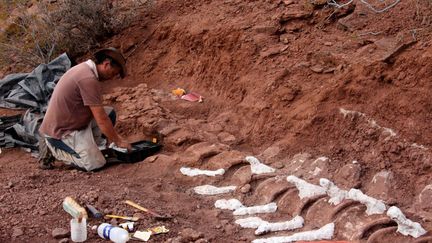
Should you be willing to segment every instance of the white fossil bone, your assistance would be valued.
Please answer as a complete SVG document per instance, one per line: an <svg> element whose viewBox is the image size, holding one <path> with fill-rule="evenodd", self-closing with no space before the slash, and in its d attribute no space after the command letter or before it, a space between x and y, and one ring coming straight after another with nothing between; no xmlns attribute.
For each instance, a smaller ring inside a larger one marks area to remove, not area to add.
<svg viewBox="0 0 432 243"><path fill-rule="evenodd" d="M300 233L296 233L290 236L282 236L266 238L253 240L252 243L286 243L298 241L304 241L325 240L329 240L333 238L334 231L334 227L335 227L334 223L330 223L326 225L317 230L301 232Z"/></svg>
<svg viewBox="0 0 432 243"><path fill-rule="evenodd" d="M247 207L243 207L236 209L233 213L233 215L247 215L263 213L271 213L276 212L277 208L277 204L275 203L268 203L270 204L255 206Z"/></svg>
<svg viewBox="0 0 432 243"><path fill-rule="evenodd" d="M386 210L386 206L382 201L368 196L362 193L360 190L356 189L350 189L348 193L348 199L353 199L351 200L357 201L365 205L366 205L366 213L367 215L378 214L383 214Z"/></svg>
<svg viewBox="0 0 432 243"><path fill-rule="evenodd" d="M291 220L283 222L270 222L264 221L266 222L261 223L255 232L255 235L260 235L268 232L272 232L286 230L291 230L295 229L302 228L304 224L304 218L300 216L296 216Z"/></svg>
<svg viewBox="0 0 432 243"><path fill-rule="evenodd" d="M305 181L295 176L292 175L287 177L287 181L294 184L297 188L299 192L299 195L300 199L316 196L321 195L325 195L326 191L323 187L312 184Z"/></svg>
<svg viewBox="0 0 432 243"><path fill-rule="evenodd" d="M235 222L235 223L240 225L243 228L252 228L256 229L257 228L262 224L267 222L258 217L247 217L249 218L237 219Z"/></svg>
<svg viewBox="0 0 432 243"><path fill-rule="evenodd" d="M228 199L230 200L224 199L220 199L215 202L215 207L221 209L235 210L239 208L244 207L242 203L239 200L235 199Z"/></svg>
<svg viewBox="0 0 432 243"><path fill-rule="evenodd" d="M340 204L342 201L348 197L348 191L344 190L342 190L335 185L334 183L327 179L323 178L321 178L320 181L320 185L327 190L326 191L327 194L330 198L328 202L331 204L336 205Z"/></svg>
<svg viewBox="0 0 432 243"><path fill-rule="evenodd" d="M203 175L207 176L211 176L213 177L218 175L222 175L226 172L225 171L224 169L213 170L215 171L207 170L203 170L194 168L182 167L180 170L180 172L184 175L192 177L197 176Z"/></svg>
<svg viewBox="0 0 432 243"><path fill-rule="evenodd" d="M215 195L227 193L234 191L236 188L236 186L214 187L216 186L208 185L201 185L203 186L198 186L194 188L195 193L202 195Z"/></svg>
<svg viewBox="0 0 432 243"><path fill-rule="evenodd" d="M246 156L246 161L248 161L251 165L251 170L252 174L257 174L272 173L276 171L277 170L273 168L262 163L256 158L252 156Z"/></svg>
<svg viewBox="0 0 432 243"><path fill-rule="evenodd" d="M388 216L398 224L398 228L397 231L406 236L410 235L411 236L415 238L417 238L427 233L425 229L418 223L410 220L406 218L406 217L399 208L393 206L389 208L387 212L387 216Z"/></svg>

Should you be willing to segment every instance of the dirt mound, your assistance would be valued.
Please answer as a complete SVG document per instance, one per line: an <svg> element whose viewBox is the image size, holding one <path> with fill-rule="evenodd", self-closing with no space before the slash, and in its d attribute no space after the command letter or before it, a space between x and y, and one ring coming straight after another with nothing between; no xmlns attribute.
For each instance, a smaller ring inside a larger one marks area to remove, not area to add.
<svg viewBox="0 0 432 243"><path fill-rule="evenodd" d="M428 147L431 143L428 126L429 113L430 72L426 65L430 60L428 12L431 8L428 4L416 3L416 8L408 3L400 3L390 10L379 14L369 9L365 4L357 3L341 9L335 9L318 1L314 3L299 1L249 3L234 1L176 5L162 3L160 7L169 13L148 23L150 31L141 32L150 40L131 54L131 86L142 80L148 83L150 87L164 88L167 92L177 86L202 93L207 99L203 106L170 111L187 116L202 114L208 123L216 122L225 131L236 136L237 146L244 146L258 154L274 144L282 148L279 157L292 155L305 150L315 154L321 153L333 159L333 170L353 160L357 160L365 165L363 176L370 179L376 173L384 169L394 171L400 179L399 190L416 194L423 189L427 180L417 175L427 176L429 157ZM119 45L129 41L122 37L112 43ZM411 184L414 188L406 188L406 182L410 180L420 182ZM186 13L185 6L193 10ZM417 177L408 176L415 172Z"/></svg>

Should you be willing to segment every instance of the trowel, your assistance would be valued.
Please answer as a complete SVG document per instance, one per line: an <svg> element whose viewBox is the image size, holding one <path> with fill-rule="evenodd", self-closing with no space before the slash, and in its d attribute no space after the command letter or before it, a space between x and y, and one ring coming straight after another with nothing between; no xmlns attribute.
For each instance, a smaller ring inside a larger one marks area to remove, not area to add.
<svg viewBox="0 0 432 243"><path fill-rule="evenodd" d="M140 210L150 214L151 215L156 219L159 220L168 220L172 218L172 216L170 215L162 215L155 212L149 209L145 208L130 200L126 200L125 203Z"/></svg>

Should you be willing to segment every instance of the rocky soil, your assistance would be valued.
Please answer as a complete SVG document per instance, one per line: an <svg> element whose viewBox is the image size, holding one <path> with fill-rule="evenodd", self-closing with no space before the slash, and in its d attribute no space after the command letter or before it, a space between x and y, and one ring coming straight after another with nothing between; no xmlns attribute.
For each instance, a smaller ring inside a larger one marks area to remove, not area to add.
<svg viewBox="0 0 432 243"><path fill-rule="evenodd" d="M426 231L432 230L431 186L432 130L430 126L432 104L429 94L432 90L430 64L432 60L431 25L432 8L427 1L402 1L385 12L377 13L358 0L340 10L328 5L326 1L274 1L246 1L232 0L216 1L162 0L143 11L141 19L103 45L119 47L127 56L130 74L125 80L114 80L105 86L105 101L118 110L118 129L132 140L139 140L159 132L163 137L164 149L158 154L136 164L119 164L94 173L79 172L57 162L54 171L38 170L36 159L21 149L3 150L0 160L0 242L65 242L61 229L69 229L69 215L60 207L64 197L71 196L83 204L92 204L105 213L142 217L136 228L142 229L163 224L171 230L168 234L153 236L152 242L239 242L317 229L331 222L335 223L334 240L346 240L356 242L432 242L432 237L429 233L417 239L397 233L397 224L384 214L367 215L363 204L347 200L336 206L328 203L329 197L324 195L300 199L299 190L286 180L287 176L294 175L318 186L320 178L327 178L344 190L359 189L367 195L383 201L388 206L398 206L410 220L420 223ZM215 200L237 198L245 205L257 205L276 202L278 212L260 215L266 221L286 221L299 214L305 219L304 228L255 237L253 229L241 229L231 211L214 208ZM122 202L127 199L133 200L156 211L173 215L173 219L161 222L137 211ZM231 194L212 196L197 195L192 188L205 184L237 187ZM225 169L225 175L214 177L188 177L180 173L180 167L191 167L210 170ZM277 171L262 175L253 174L245 157L253 155ZM170 92L178 87L204 95L204 103L194 103L179 99ZM104 242L90 228L106 220L90 219L89 236L89 242ZM381 9L389 1L370 1L373 6ZM1 111L4 116L11 111Z"/></svg>

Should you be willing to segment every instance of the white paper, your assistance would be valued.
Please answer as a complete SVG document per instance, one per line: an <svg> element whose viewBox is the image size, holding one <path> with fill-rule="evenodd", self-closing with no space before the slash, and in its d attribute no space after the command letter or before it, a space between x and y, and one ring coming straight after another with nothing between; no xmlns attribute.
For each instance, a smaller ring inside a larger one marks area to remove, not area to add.
<svg viewBox="0 0 432 243"><path fill-rule="evenodd" d="M144 241L147 242L150 238L152 233L149 231L136 231L133 235L133 237Z"/></svg>

